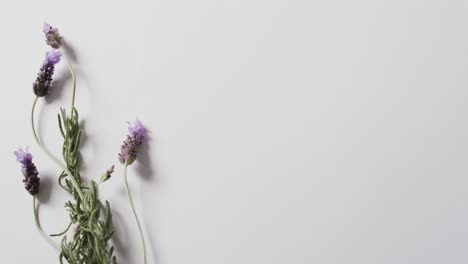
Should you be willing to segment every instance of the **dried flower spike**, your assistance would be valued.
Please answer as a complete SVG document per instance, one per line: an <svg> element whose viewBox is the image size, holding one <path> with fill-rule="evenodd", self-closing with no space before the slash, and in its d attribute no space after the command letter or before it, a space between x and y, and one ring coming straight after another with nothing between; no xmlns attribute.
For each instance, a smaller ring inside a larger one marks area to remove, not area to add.
<svg viewBox="0 0 468 264"><path fill-rule="evenodd" d="M55 67L56 64L60 62L61 57L62 53L58 50L54 49L46 53L46 57L41 68L39 72L36 80L33 84L33 90L37 97L43 97L47 95L48 91L51 86Z"/></svg>
<svg viewBox="0 0 468 264"><path fill-rule="evenodd" d="M32 161L32 154L28 151L28 147L24 150L21 148L14 152L18 162L22 163L22 172L24 177L23 181L25 185L25 189L32 195L39 193L40 179L38 176L38 172L36 167Z"/></svg>
<svg viewBox="0 0 468 264"><path fill-rule="evenodd" d="M136 119L133 123L129 123L127 139L124 141L119 154L119 161L123 164L131 165L135 160L137 156L137 153L143 141L147 134L147 130L144 126L140 120Z"/></svg>
<svg viewBox="0 0 468 264"><path fill-rule="evenodd" d="M46 23L44 23L43 27L43 31L45 34L46 39L46 43L53 48L57 49L60 48L63 42L63 38L60 35L58 31L58 28L54 28L50 25Z"/></svg>

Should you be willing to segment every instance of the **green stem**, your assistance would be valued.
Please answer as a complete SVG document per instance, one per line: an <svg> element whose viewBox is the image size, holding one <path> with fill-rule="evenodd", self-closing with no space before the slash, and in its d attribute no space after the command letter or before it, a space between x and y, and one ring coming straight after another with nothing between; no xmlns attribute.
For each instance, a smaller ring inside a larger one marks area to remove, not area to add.
<svg viewBox="0 0 468 264"><path fill-rule="evenodd" d="M79 185L74 178L73 174L69 171L67 167L60 162L58 158L57 158L51 153L48 150L40 141L36 132L34 118L34 114L36 105L39 98L40 97L36 97L33 104L31 114L31 125L33 134L36 142L43 152L51 159L64 171L70 176L69 178L71 181L74 187L77 191L81 199L84 200L84 195Z"/></svg>
<svg viewBox="0 0 468 264"><path fill-rule="evenodd" d="M72 94L71 112L72 116L73 114L73 109L75 104L76 92L76 76L72 66L65 54L65 52L62 48L62 52L63 56L64 57L69 70L72 76L73 87Z"/></svg>
<svg viewBox="0 0 468 264"><path fill-rule="evenodd" d="M60 233L55 234L51 234L49 235L53 237L57 236L61 236L68 232L68 231L72 225L72 221L70 221L70 222L66 229Z"/></svg>
<svg viewBox="0 0 468 264"><path fill-rule="evenodd" d="M127 172L128 164L126 164L124 168L124 175L126 188L128 195L130 204L138 226L141 238L144 254L144 263L146 264L147 262L147 257L146 244L143 233L141 225L138 217L136 211L133 201L131 193L129 189L127 177Z"/></svg>
<svg viewBox="0 0 468 264"><path fill-rule="evenodd" d="M60 251L60 249L58 245L44 232L40 224L39 219L38 213L36 209L36 195L33 195L33 210L36 227L43 238L53 247L59 251Z"/></svg>

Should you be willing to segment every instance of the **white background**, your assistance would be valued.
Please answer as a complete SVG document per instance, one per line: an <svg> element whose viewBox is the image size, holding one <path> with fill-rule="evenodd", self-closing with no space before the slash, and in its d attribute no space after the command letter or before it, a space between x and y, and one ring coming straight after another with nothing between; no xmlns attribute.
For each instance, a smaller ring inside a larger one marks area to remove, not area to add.
<svg viewBox="0 0 468 264"><path fill-rule="evenodd" d="M30 145L42 178L40 217L46 232L59 232L66 226L68 217L62 205L70 198L56 183L60 170L43 155L35 144L30 130L29 113L33 100L32 85L47 49L41 30L45 21L59 27L68 45L68 54L76 68L78 76L77 106L80 111L86 133L83 149L85 178L97 178L110 164L117 163L117 153L126 133L126 122L139 116L152 133L139 161L130 170L130 181L149 244L149 263L168 264L269 264L292 263L296 264L463 263L468 262L468 103L468 4L464 1L370 1L203 0L197 1L175 0L171 1L19 1L0 4L1 140L2 178L0 196L0 257L3 263L57 263L57 255L39 236L33 224L31 196L23 189L20 168L12 153L19 146ZM101 187L101 197L110 201L113 207L116 235L114 240L120 263L142 263L139 236L125 195L122 167L118 166L114 177ZM58 154L61 142L56 123L56 114L60 106L70 107L71 81L64 63L57 68L55 86L46 101L40 100L37 114L40 135L51 150Z"/></svg>

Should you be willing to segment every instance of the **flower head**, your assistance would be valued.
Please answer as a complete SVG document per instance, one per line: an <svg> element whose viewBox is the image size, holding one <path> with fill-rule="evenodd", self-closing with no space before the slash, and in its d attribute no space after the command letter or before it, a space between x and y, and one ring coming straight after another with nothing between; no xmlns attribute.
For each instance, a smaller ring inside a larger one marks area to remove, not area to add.
<svg viewBox="0 0 468 264"><path fill-rule="evenodd" d="M35 195L39 192L40 180L37 169L35 165L32 161L32 155L27 148L24 150L20 148L14 153L18 162L22 163L22 173L24 177L23 181L26 189L31 195Z"/></svg>
<svg viewBox="0 0 468 264"><path fill-rule="evenodd" d="M33 84L33 90L36 96L43 97L47 95L48 91L51 86L52 82L52 78L54 73L55 65L60 61L62 53L58 50L54 49L46 53L45 59L41 68L39 72L36 80Z"/></svg>
<svg viewBox="0 0 468 264"><path fill-rule="evenodd" d="M44 32L46 39L46 43L53 48L57 49L61 46L63 42L63 38L60 35L58 31L58 28L55 28L50 25L46 23L44 23L42 32L43 31Z"/></svg>
<svg viewBox="0 0 468 264"><path fill-rule="evenodd" d="M135 160L137 156L138 151L144 139L147 135L147 130L143 124L140 120L137 119L132 123L129 122L127 139L122 143L121 150L119 154L119 160L122 164L131 165Z"/></svg>

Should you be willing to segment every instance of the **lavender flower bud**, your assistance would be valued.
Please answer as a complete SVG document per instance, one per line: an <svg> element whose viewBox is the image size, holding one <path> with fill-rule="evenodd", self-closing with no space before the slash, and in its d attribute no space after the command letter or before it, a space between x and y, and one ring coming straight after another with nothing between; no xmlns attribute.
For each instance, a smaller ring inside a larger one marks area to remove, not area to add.
<svg viewBox="0 0 468 264"><path fill-rule="evenodd" d="M37 174L39 174L35 165L32 161L32 154L28 152L28 147L24 150L21 148L14 152L18 162L22 163L22 173L24 177L23 181L26 189L31 195L36 195L39 191L40 183L40 179Z"/></svg>
<svg viewBox="0 0 468 264"><path fill-rule="evenodd" d="M121 150L118 156L119 157L119 161L123 164L131 165L135 160L137 156L138 151L143 141L147 134L147 129L143 125L141 121L137 119L133 123L129 123L127 139L122 143Z"/></svg>
<svg viewBox="0 0 468 264"><path fill-rule="evenodd" d="M115 167L113 164L101 177L100 182L104 182L111 178L113 172L114 172Z"/></svg>
<svg viewBox="0 0 468 264"><path fill-rule="evenodd" d="M50 25L46 23L44 23L43 27L43 31L45 34L46 39L46 43L53 48L57 49L60 48L63 42L63 38L60 35L58 31L58 28L54 28Z"/></svg>
<svg viewBox="0 0 468 264"><path fill-rule="evenodd" d="M60 62L61 57L62 53L58 50L54 49L46 53L46 57L41 68L39 72L36 80L33 84L33 90L36 96L43 97L47 95L48 91L51 86L52 82L52 78L54 73L54 68L56 64Z"/></svg>

